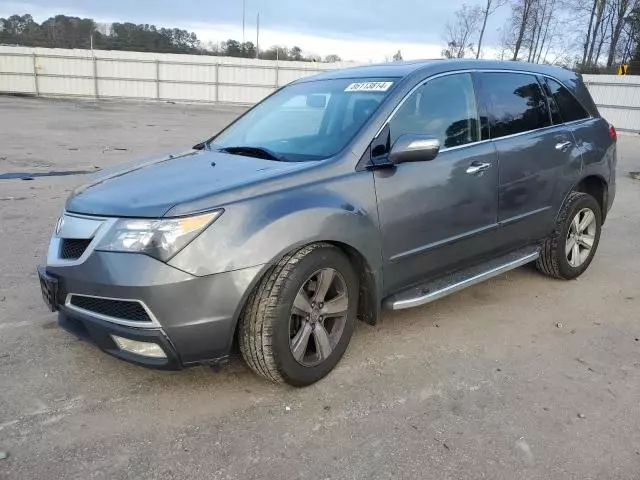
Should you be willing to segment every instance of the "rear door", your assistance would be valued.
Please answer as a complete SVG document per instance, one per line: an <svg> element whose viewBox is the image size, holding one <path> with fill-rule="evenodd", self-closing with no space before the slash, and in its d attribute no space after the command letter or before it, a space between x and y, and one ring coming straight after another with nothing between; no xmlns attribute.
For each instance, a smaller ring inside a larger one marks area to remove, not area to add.
<svg viewBox="0 0 640 480"><path fill-rule="evenodd" d="M581 168L581 158L572 135L566 126L552 124L548 101L538 78L533 74L513 72L483 72L478 74L478 83L485 108L491 137L496 148L499 167L499 205L498 220L500 227L499 244L504 248L514 248L540 240L552 230L557 210L554 205L558 187L561 183L563 176L572 175Z"/></svg>

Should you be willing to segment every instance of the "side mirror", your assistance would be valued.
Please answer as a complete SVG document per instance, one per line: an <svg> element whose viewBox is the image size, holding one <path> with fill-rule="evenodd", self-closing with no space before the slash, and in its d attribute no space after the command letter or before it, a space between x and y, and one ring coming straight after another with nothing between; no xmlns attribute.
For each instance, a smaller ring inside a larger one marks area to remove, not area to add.
<svg viewBox="0 0 640 480"><path fill-rule="evenodd" d="M327 99L326 95L318 94L311 94L306 97L306 105L311 108L321 109L326 107Z"/></svg>
<svg viewBox="0 0 640 480"><path fill-rule="evenodd" d="M435 159L439 153L440 149L440 140L431 136L416 134L403 134L395 141L388 156L390 163L397 164L406 162L427 161Z"/></svg>

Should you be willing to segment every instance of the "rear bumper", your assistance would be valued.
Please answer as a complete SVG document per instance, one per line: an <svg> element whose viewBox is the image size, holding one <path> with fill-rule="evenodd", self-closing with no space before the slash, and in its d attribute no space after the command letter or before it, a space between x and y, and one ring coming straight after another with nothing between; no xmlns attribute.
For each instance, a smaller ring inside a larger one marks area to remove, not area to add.
<svg viewBox="0 0 640 480"><path fill-rule="evenodd" d="M58 280L57 300L60 326L92 342L107 353L131 362L151 367L176 370L191 365L220 363L227 358L232 345L236 322L245 300L262 270L261 266L201 277L194 276L144 255L106 252L93 252L85 262L71 266L48 266L45 272ZM140 301L152 315L153 322L119 322L69 304L69 294L107 299ZM111 334L138 341L151 341L160 345L167 355L166 359L139 356L119 349Z"/></svg>
<svg viewBox="0 0 640 480"><path fill-rule="evenodd" d="M613 181L608 185L607 198L607 213L612 207L615 199L616 193L616 187L615 176L613 176Z"/></svg>

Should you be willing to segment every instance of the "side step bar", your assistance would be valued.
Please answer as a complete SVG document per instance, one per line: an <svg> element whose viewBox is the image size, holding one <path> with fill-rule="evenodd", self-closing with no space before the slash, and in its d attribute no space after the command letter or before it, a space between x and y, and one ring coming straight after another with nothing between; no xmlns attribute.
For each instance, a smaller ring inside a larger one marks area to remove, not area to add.
<svg viewBox="0 0 640 480"><path fill-rule="evenodd" d="M383 303L383 308L391 310L397 310L419 306L436 300L453 293L531 262L537 259L539 255L539 246L533 246L510 254L480 265L461 271L456 272L446 276L387 297Z"/></svg>

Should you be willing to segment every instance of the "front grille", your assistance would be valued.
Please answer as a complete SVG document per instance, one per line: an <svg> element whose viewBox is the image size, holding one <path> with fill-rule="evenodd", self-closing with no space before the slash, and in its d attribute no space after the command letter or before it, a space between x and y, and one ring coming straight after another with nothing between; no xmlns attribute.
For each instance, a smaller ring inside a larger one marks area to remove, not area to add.
<svg viewBox="0 0 640 480"><path fill-rule="evenodd" d="M60 253L61 259L74 260L80 258L87 248L91 242L91 239L62 239Z"/></svg>
<svg viewBox="0 0 640 480"><path fill-rule="evenodd" d="M90 297L75 295L71 295L70 305L89 311L119 319L137 322L150 322L152 321L147 312L139 302L135 301L119 300Z"/></svg>

